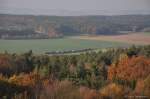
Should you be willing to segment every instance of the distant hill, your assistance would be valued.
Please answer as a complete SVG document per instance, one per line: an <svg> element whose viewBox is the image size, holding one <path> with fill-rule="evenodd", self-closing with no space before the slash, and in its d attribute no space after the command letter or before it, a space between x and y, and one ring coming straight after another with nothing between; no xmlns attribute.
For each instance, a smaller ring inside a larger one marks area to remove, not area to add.
<svg viewBox="0 0 150 99"><path fill-rule="evenodd" d="M10 33L16 35L19 33L22 35L26 34L25 30L26 31L28 32L27 34L33 33L34 34L35 33L47 35L49 37L58 37L68 35L79 35L84 34L97 35L102 34L107 35L111 35L118 34L120 30L121 31L142 31L150 27L150 15L126 15L106 16L47 16L23 15L16 15L0 14L0 36L5 35L10 35ZM24 32L13 33L9 31L24 31Z"/></svg>

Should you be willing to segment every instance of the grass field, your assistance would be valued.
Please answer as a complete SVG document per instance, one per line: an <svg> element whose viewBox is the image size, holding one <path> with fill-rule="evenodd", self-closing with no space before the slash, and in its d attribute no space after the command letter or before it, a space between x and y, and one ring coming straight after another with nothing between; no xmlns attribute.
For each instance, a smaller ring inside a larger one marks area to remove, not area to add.
<svg viewBox="0 0 150 99"><path fill-rule="evenodd" d="M30 50L33 50L34 53L38 53L40 54L44 53L48 51L67 50L71 50L88 48L100 48L117 47L121 47L128 46L128 44L116 42L103 41L89 40L74 39L70 38L63 38L61 39L51 39L35 40L0 40L0 52L4 52L5 50L9 52L10 52L14 53L13 52L17 53L26 52Z"/></svg>
<svg viewBox="0 0 150 99"><path fill-rule="evenodd" d="M149 35L150 37L150 32L145 32L144 31L145 35Z"/></svg>

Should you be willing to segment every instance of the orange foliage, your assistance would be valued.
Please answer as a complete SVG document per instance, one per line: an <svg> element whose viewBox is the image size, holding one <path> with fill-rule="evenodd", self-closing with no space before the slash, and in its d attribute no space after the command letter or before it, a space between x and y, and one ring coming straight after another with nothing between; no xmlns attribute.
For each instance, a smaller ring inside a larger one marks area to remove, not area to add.
<svg viewBox="0 0 150 99"><path fill-rule="evenodd" d="M38 79L38 75L36 75L31 73L29 74L24 75L20 76L23 78L22 79L20 83L21 85L26 86L35 86L36 83ZM22 77L22 76L23 76L24 77ZM39 80L40 80L40 79L39 78Z"/></svg>
<svg viewBox="0 0 150 99"><path fill-rule="evenodd" d="M101 97L100 93L95 90L90 89L86 87L80 87L80 94L82 95L83 99L100 99Z"/></svg>
<svg viewBox="0 0 150 99"><path fill-rule="evenodd" d="M150 75L144 80L140 80L138 81L135 89L135 93L139 95L143 95L143 94L150 97Z"/></svg>
<svg viewBox="0 0 150 99"><path fill-rule="evenodd" d="M18 85L31 87L35 87L35 85L36 85L38 80L40 80L38 76L38 75L30 73L31 74L21 74L18 76L14 75L11 77L10 77L8 81L11 83Z"/></svg>
<svg viewBox="0 0 150 99"><path fill-rule="evenodd" d="M0 55L0 69L3 68L8 68L12 65L10 61L11 61L10 58L10 56L6 55Z"/></svg>
<svg viewBox="0 0 150 99"><path fill-rule="evenodd" d="M118 99L116 98L120 97L119 98L124 95L125 89L120 85L118 85L113 83L111 84L110 84L107 86L101 89L100 92L103 96L114 98Z"/></svg>
<svg viewBox="0 0 150 99"><path fill-rule="evenodd" d="M44 85L48 85L43 87L45 88L42 90L41 96L40 94L40 99L53 99L55 96L55 99L82 99L79 97L81 97L77 87L76 87L70 82L66 80L64 81L58 81L52 80L54 81L48 80L50 81L46 80L45 79Z"/></svg>
<svg viewBox="0 0 150 99"><path fill-rule="evenodd" d="M113 80L114 78L118 78L124 80L130 81L131 80L135 80L142 79L146 78L149 73L150 75L150 59L142 56L137 56L139 57L134 57L130 58L126 57L121 59L122 60L119 60L118 64L115 64L114 66L114 64L108 68L108 78L109 80Z"/></svg>

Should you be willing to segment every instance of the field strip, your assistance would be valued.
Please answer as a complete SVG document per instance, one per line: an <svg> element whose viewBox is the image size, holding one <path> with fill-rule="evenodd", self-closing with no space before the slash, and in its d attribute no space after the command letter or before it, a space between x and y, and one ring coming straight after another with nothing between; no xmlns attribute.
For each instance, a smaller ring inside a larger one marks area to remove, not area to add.
<svg viewBox="0 0 150 99"><path fill-rule="evenodd" d="M150 44L150 36L146 35L142 33L141 34L139 33L131 33L133 34L118 35L111 35L113 36L108 35L110 36L106 35L108 36L104 35L92 36L82 36L70 37L76 39L93 40L97 40L106 41L119 42L133 44L148 45Z"/></svg>

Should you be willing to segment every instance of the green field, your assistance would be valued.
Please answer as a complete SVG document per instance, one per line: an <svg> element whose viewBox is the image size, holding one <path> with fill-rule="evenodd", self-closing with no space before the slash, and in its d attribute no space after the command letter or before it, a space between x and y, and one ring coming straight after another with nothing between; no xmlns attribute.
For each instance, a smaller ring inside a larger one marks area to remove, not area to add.
<svg viewBox="0 0 150 99"><path fill-rule="evenodd" d="M144 32L144 34L150 36L150 32Z"/></svg>
<svg viewBox="0 0 150 99"><path fill-rule="evenodd" d="M35 53L40 54L47 52L47 51L68 50L82 49L87 48L100 48L117 47L121 47L128 46L128 44L115 42L100 41L86 40L75 39L67 38L63 38L61 39L50 39L34 40L0 40L0 52L8 51L8 52L12 53L16 52L14 53L19 53L26 52L30 50L31 50Z"/></svg>

